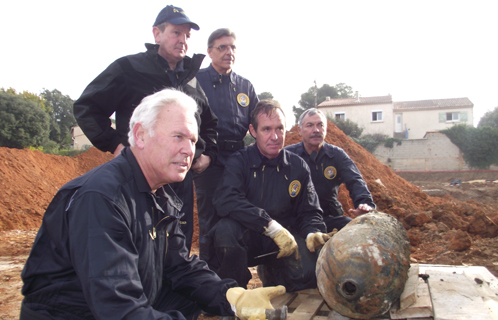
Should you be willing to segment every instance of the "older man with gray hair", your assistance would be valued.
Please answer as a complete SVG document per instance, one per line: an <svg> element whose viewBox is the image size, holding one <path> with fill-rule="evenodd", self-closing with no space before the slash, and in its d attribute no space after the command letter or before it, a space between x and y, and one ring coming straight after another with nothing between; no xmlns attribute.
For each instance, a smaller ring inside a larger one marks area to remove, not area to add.
<svg viewBox="0 0 498 320"><path fill-rule="evenodd" d="M366 184L355 164L342 148L324 142L327 131L327 120L323 112L314 108L304 111L298 122L298 132L303 140L299 143L284 148L295 153L303 158L310 168L311 175L323 212L324 221L327 226L327 231L332 232L334 228L339 230L352 220L350 217L343 216L344 211L341 204L337 198L340 185L345 183L356 209L350 209L349 213L354 217L368 212L375 208L375 204Z"/></svg>
<svg viewBox="0 0 498 320"><path fill-rule="evenodd" d="M185 237L180 228L180 211L182 203L169 184L182 181L191 167L198 135L198 127L196 118L197 104L193 99L180 91L165 89L143 99L134 111L130 120L129 143L115 159L96 168L62 187L49 205L30 254L22 273L24 297L20 320L50 319L195 319L202 309L215 315L233 315L232 308L253 307L266 299L284 292L282 288L268 288L262 296L257 290L249 291L236 287L237 283L231 279L222 280L196 256L189 257Z"/></svg>

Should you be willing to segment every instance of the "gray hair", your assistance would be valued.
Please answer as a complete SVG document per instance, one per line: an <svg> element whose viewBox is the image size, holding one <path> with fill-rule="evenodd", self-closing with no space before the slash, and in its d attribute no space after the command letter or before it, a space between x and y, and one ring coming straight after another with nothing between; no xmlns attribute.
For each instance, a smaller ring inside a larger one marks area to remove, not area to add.
<svg viewBox="0 0 498 320"><path fill-rule="evenodd" d="M170 22L164 22L156 26L161 32L165 32L164 31L169 23Z"/></svg>
<svg viewBox="0 0 498 320"><path fill-rule="evenodd" d="M209 36L208 41L208 48L211 48L216 40L224 36L228 36L233 37L236 41L236 36L234 32L228 28L221 28L216 30Z"/></svg>
<svg viewBox="0 0 498 320"><path fill-rule="evenodd" d="M165 89L145 97L135 109L131 117L129 126L128 139L130 146L135 147L136 145L133 133L133 129L136 124L140 123L150 136L155 136L155 131L154 131L158 116L165 107L173 106L178 109L182 109L186 111L187 115L197 119L196 113L197 111L197 104L195 100L182 92L174 89Z"/></svg>
<svg viewBox="0 0 498 320"><path fill-rule="evenodd" d="M299 118L298 123L299 127L302 129L303 124L304 120L304 117L308 115L311 116L317 114L321 116L324 120L326 126L327 122L327 119L325 115L322 111L315 108L311 108L304 111Z"/></svg>

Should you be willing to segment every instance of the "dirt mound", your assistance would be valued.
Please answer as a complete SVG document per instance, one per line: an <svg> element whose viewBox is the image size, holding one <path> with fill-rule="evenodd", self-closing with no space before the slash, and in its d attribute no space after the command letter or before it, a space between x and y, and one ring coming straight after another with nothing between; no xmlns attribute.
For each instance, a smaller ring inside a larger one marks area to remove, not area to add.
<svg viewBox="0 0 498 320"><path fill-rule="evenodd" d="M418 187L406 181L380 162L374 156L352 140L333 124L329 121L327 131L326 141L342 148L353 160L362 174L372 194L378 210L388 213L394 216L403 224L409 235L411 246L411 257L413 262L430 263L460 264L464 263L484 265L494 273L498 274L498 267L492 263L498 256L496 251L485 249L489 247L496 247L497 239L492 239L498 235L498 212L492 204L484 204L473 201L460 201L448 195L442 198L429 196ZM344 185L340 188L339 199L346 211L354 206ZM287 133L286 146L301 141L296 126ZM462 247L461 243L467 244Z"/></svg>
<svg viewBox="0 0 498 320"><path fill-rule="evenodd" d="M329 122L326 141L344 149L355 162L367 183L379 210L393 215L402 223L409 234L413 261L424 263L476 264L483 265L498 275L498 268L491 261L498 261L498 240L493 238L498 235L498 212L495 210L497 203L478 203L474 201L460 201L449 195L442 197L432 197L396 174L388 167L382 164L370 153L349 138L333 124ZM0 199L0 230L26 230L39 227L44 211L57 191L63 184L95 167L112 159L112 154L101 152L94 148L76 157L67 157L48 155L35 151L0 148L0 182L1 186ZM353 205L346 188L342 186L338 197L347 212ZM287 135L286 146L301 141L295 126ZM198 248L195 236L193 248Z"/></svg>
<svg viewBox="0 0 498 320"><path fill-rule="evenodd" d="M38 228L46 208L59 188L67 182L79 176L93 168L112 159L113 155L109 153L104 153L95 148L91 148L86 152L74 157L68 157L44 154L39 151L13 149L1 147L0 152L0 184L2 192L0 192L0 231L16 229L25 230L31 228Z"/></svg>

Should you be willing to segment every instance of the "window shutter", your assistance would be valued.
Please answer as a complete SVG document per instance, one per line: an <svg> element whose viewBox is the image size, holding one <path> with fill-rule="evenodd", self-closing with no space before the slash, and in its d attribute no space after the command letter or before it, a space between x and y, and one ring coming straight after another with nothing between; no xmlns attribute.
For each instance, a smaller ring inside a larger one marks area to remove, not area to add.
<svg viewBox="0 0 498 320"><path fill-rule="evenodd" d="M439 122L446 122L446 113L444 112L440 112L439 115Z"/></svg>
<svg viewBox="0 0 498 320"><path fill-rule="evenodd" d="M468 114L465 110L464 112L460 112L460 121L463 122L467 122L468 120Z"/></svg>

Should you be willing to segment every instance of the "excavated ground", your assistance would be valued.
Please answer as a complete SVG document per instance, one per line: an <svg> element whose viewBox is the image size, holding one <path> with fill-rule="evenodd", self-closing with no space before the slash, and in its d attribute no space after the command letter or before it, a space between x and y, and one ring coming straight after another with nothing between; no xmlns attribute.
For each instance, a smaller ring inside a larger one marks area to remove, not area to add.
<svg viewBox="0 0 498 320"><path fill-rule="evenodd" d="M355 162L367 183L379 210L391 214L401 222L409 234L412 262L457 265L478 265L487 267L494 275L498 276L498 205L498 184L482 178L482 173L473 178L471 173L466 173L466 179L458 186L448 185L456 177L454 173L442 174L436 179L419 180L425 175L414 174L407 178L414 183L407 181L382 164L371 154L346 136L330 122L326 140L344 149ZM112 158L112 154L99 152L94 148L74 158L48 155L35 151L0 148L0 293L2 297L0 304L0 319L18 319L20 303L22 299L20 274L41 222L44 211L56 192L63 184ZM353 207L347 191L343 186L340 192L340 199L346 210ZM295 126L287 135L286 144L300 142ZM196 249L197 235L194 235L194 253ZM251 286L258 286L256 276Z"/></svg>

